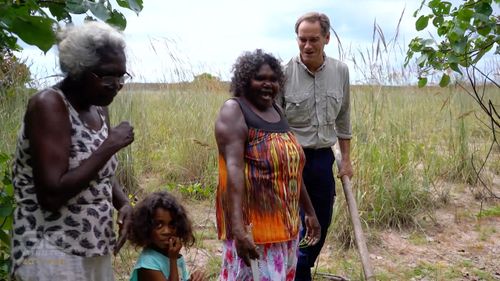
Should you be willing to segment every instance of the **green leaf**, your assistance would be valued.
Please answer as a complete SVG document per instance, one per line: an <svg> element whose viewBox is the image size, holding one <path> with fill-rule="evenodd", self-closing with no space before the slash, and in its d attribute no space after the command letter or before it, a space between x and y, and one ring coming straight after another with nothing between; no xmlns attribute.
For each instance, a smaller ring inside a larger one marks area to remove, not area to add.
<svg viewBox="0 0 500 281"><path fill-rule="evenodd" d="M429 46L435 44L435 43L434 39L426 39L422 41L422 45L427 46Z"/></svg>
<svg viewBox="0 0 500 281"><path fill-rule="evenodd" d="M13 212L15 207L6 205L7 206L0 206L0 218L6 217L10 216Z"/></svg>
<svg viewBox="0 0 500 281"><path fill-rule="evenodd" d="M449 65L452 70L460 74L460 75L464 75L463 74L459 68L458 64L456 63L450 63Z"/></svg>
<svg viewBox="0 0 500 281"><path fill-rule="evenodd" d="M413 39L412 40L409 44L409 49L414 52L420 52L423 46L421 42L422 39L418 37L417 37Z"/></svg>
<svg viewBox="0 0 500 281"><path fill-rule="evenodd" d="M488 17L491 15L493 11L490 4L485 1L484 1L477 3L474 7L475 11L480 14L484 15Z"/></svg>
<svg viewBox="0 0 500 281"><path fill-rule="evenodd" d="M111 18L110 12L103 3L97 2L99 3L89 3L90 9L90 10L95 16L103 21L107 21L110 17Z"/></svg>
<svg viewBox="0 0 500 281"><path fill-rule="evenodd" d="M418 20L416 22L416 30L419 31L420 31L426 28L428 24L429 17L425 16L420 16Z"/></svg>
<svg viewBox="0 0 500 281"><path fill-rule="evenodd" d="M89 9L89 2L85 0L67 0L66 3L66 11L73 14L81 14L86 13Z"/></svg>
<svg viewBox="0 0 500 281"><path fill-rule="evenodd" d="M418 59L417 58L416 64L422 67L427 60L428 59L428 55L426 54L421 55Z"/></svg>
<svg viewBox="0 0 500 281"><path fill-rule="evenodd" d="M48 6L50 13L59 21L61 21L65 19L71 19L71 17L67 11L66 11L64 3L49 3Z"/></svg>
<svg viewBox="0 0 500 281"><path fill-rule="evenodd" d="M451 2L450 2L445 1L441 2L439 6L440 12L440 14L444 15L448 15L450 12L452 4Z"/></svg>
<svg viewBox="0 0 500 281"><path fill-rule="evenodd" d="M6 47L11 50L20 51L21 47L17 44L17 37L6 34L5 31L1 30L0 31L0 48L5 47Z"/></svg>
<svg viewBox="0 0 500 281"><path fill-rule="evenodd" d="M429 1L429 4L428 5L430 9L439 7L439 5L441 1L442 0L433 0Z"/></svg>
<svg viewBox="0 0 500 281"><path fill-rule="evenodd" d="M425 86L426 86L427 82L427 78L425 77L421 77L420 79L419 77L418 83L418 87L421 88Z"/></svg>
<svg viewBox="0 0 500 281"><path fill-rule="evenodd" d="M443 36L443 35L447 34L450 29L452 25L450 21L449 23L448 21L441 24L441 25L438 29L437 31L439 36Z"/></svg>
<svg viewBox="0 0 500 281"><path fill-rule="evenodd" d="M11 244L9 235L8 235L6 231L2 229L0 229L0 240L3 244L9 246L9 248Z"/></svg>
<svg viewBox="0 0 500 281"><path fill-rule="evenodd" d="M484 27L479 27L477 30L478 33L483 36L488 36L491 31L491 27L489 26L482 26Z"/></svg>
<svg viewBox="0 0 500 281"><path fill-rule="evenodd" d="M470 20L474 14L474 11L471 9L466 8L459 10L457 14L457 18L463 21L470 21Z"/></svg>
<svg viewBox="0 0 500 281"><path fill-rule="evenodd" d="M467 44L467 38L465 37L463 37L459 40L458 40L452 44L452 49L455 53L460 54L466 53L465 52L465 51Z"/></svg>
<svg viewBox="0 0 500 281"><path fill-rule="evenodd" d="M57 23L52 19L44 17L38 16L27 16L25 17L19 17L13 20L12 32L16 34L25 42L31 45L35 45L43 51L46 52L50 49L55 42L56 38L53 29L53 25Z"/></svg>
<svg viewBox="0 0 500 281"><path fill-rule="evenodd" d="M141 0L128 0L129 4L130 4L130 8L137 13L139 13L143 8L143 1Z"/></svg>
<svg viewBox="0 0 500 281"><path fill-rule="evenodd" d="M127 0L116 0L117 4L121 7L125 8L130 9L130 8L129 4Z"/></svg>
<svg viewBox="0 0 500 281"><path fill-rule="evenodd" d="M14 189L12 184L10 183L11 184L6 184L4 187L5 194L8 196L13 197L14 195ZM5 178L4 181L6 180ZM10 182L10 179L9 180Z"/></svg>
<svg viewBox="0 0 500 281"><path fill-rule="evenodd" d="M474 64L476 63L494 46L492 45L487 46L489 47L483 48L477 53L473 59L472 63Z"/></svg>
<svg viewBox="0 0 500 281"><path fill-rule="evenodd" d="M123 14L117 11L118 10L113 10L112 14L111 12L111 17L106 21L107 23L116 27L120 29L120 30L124 30L126 27L126 23L127 25L126 19Z"/></svg>
<svg viewBox="0 0 500 281"><path fill-rule="evenodd" d="M460 60L455 54L451 53L450 52L447 56L447 59L449 63L458 63Z"/></svg>
<svg viewBox="0 0 500 281"><path fill-rule="evenodd" d="M446 74L444 73L439 83L439 86L442 87L446 87L450 82L450 77Z"/></svg>
<svg viewBox="0 0 500 281"><path fill-rule="evenodd" d="M143 8L143 1L141 0L117 0L118 5L122 7L127 8L137 13L138 14Z"/></svg>
<svg viewBox="0 0 500 281"><path fill-rule="evenodd" d="M433 25L438 28L439 28L444 21L444 18L442 16L438 16L434 18L432 22L433 22Z"/></svg>
<svg viewBox="0 0 500 281"><path fill-rule="evenodd" d="M455 26L448 34L448 37L450 41L452 44L456 41L457 41L461 40L464 36L465 31L459 27Z"/></svg>

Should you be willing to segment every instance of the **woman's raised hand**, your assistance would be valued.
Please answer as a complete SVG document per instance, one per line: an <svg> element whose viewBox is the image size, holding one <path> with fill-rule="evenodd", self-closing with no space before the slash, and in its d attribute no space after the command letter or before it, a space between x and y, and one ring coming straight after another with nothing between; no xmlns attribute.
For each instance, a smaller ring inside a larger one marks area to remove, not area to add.
<svg viewBox="0 0 500 281"><path fill-rule="evenodd" d="M110 128L108 137L106 141L108 141L112 147L116 149L116 151L120 150L120 149L125 147L132 143L134 140L134 133L133 128L128 121L122 121L119 125L113 128Z"/></svg>

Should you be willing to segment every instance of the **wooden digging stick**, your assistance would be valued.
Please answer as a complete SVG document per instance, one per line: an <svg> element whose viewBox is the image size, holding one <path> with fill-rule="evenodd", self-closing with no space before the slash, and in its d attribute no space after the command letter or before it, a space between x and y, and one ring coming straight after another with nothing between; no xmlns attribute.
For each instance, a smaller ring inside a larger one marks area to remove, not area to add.
<svg viewBox="0 0 500 281"><path fill-rule="evenodd" d="M367 281L376 281L370 261L369 253L366 244L364 233L361 225L359 213L356 201L353 195L351 182L348 176L344 175L341 179L343 187L344 194L346 199L350 215L354 230L356 246L360 255L364 273L365 277ZM340 172L341 162L341 154L337 146L334 149L335 158L337 162L338 169Z"/></svg>

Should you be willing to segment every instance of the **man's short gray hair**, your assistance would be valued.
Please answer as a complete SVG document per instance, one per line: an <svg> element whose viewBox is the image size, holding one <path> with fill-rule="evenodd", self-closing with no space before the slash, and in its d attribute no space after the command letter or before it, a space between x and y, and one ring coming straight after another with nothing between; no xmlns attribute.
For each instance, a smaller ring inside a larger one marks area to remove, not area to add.
<svg viewBox="0 0 500 281"><path fill-rule="evenodd" d="M321 29L321 33L323 36L327 36L330 32L330 21L327 15L326 15L322 13L314 12L310 12L303 15L296 21L295 28L295 33L298 34L298 29L300 24L304 21L310 22L312 23L319 22L320 24Z"/></svg>
<svg viewBox="0 0 500 281"><path fill-rule="evenodd" d="M98 51L104 49L113 52L123 52L126 45L123 36L119 31L105 23L94 21L89 21L79 26L68 26L59 31L57 35L58 41L59 61L62 72L71 77L79 77L83 72L96 66L103 57Z"/></svg>

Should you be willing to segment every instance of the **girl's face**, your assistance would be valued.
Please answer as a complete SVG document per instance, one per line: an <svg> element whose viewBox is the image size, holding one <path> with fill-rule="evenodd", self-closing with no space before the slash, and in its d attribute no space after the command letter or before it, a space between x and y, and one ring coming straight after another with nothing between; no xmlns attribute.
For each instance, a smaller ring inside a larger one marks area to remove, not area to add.
<svg viewBox="0 0 500 281"><path fill-rule="evenodd" d="M173 220L170 211L162 208L156 208L153 219L152 242L158 248L164 250L168 250L168 244L169 240L175 237L176 233Z"/></svg>

